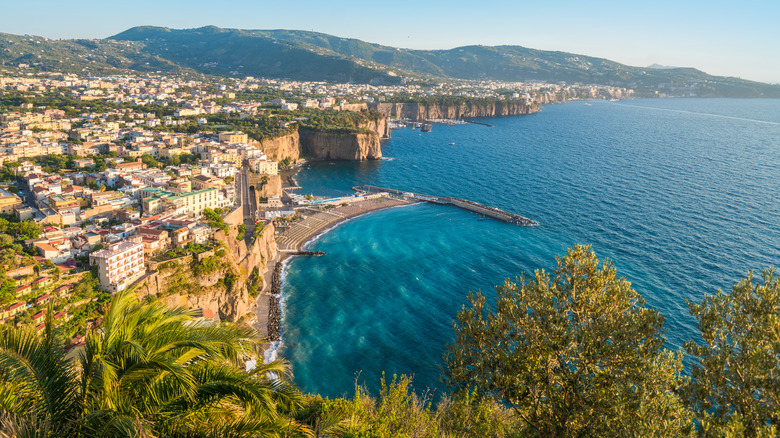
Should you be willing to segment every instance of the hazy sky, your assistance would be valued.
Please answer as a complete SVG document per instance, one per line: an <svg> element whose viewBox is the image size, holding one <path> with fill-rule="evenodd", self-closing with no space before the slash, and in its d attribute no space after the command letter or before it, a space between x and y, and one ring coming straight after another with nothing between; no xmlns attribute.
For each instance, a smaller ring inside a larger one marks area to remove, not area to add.
<svg viewBox="0 0 780 438"><path fill-rule="evenodd" d="M510 44L545 50L556 50L605 58L633 66L662 65L694 67L712 74L780 84L780 4L777 0L707 1L666 0L582 1L514 1L406 0L384 1L321 0L317 1L165 0L105 1L3 0L0 32L37 35L53 38L105 38L137 25L153 25L177 28L190 28L208 25L247 29L295 29L310 30L398 47L429 49L440 49L472 44L495 45Z"/></svg>

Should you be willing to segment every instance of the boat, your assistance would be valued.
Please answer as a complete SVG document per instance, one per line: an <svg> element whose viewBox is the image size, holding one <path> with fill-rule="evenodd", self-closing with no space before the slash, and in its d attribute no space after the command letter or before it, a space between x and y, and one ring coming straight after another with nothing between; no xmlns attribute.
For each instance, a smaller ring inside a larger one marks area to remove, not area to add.
<svg viewBox="0 0 780 438"><path fill-rule="evenodd" d="M454 142L450 142L449 145L455 145L455 143Z"/></svg>

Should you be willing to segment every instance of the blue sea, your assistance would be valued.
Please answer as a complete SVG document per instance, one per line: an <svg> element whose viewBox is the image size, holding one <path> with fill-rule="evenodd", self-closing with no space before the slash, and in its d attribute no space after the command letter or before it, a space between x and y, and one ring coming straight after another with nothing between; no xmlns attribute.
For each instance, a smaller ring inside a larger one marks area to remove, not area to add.
<svg viewBox="0 0 780 438"><path fill-rule="evenodd" d="M748 272L780 265L780 100L698 99L640 99L615 102L579 101L547 106L538 114L481 120L492 125L435 125L429 134L410 129L395 130L383 149L386 160L375 162L311 163L296 176L303 193L344 195L355 185L368 184L473 200L531 218L540 224L532 228L510 225L447 206L420 204L372 213L342 224L311 243L310 248L327 252L324 257L292 259L287 267L283 287L283 343L278 354L292 363L296 383L305 391L331 397L354 394L356 382L376 392L382 375L413 374L415 389L444 391L439 379L445 345L453 339L452 320L467 301L468 292L480 290L492 300L495 286L508 278L531 275L535 269L555 269L555 258L575 243L591 244L598 256L613 259L620 275L627 277L646 302L665 316L667 348L680 349L686 340L699 338L685 300L698 301L720 289L727 290Z"/></svg>

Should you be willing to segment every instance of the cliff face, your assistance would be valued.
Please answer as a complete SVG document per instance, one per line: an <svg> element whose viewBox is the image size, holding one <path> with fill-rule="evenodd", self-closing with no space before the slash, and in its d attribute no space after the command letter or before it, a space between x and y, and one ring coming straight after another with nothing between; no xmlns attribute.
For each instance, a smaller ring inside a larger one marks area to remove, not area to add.
<svg viewBox="0 0 780 438"><path fill-rule="evenodd" d="M300 157L299 136L297 131L294 133L273 139L265 140L260 143L260 147L267 156L269 160L276 161L281 161L288 157L295 161Z"/></svg>
<svg viewBox="0 0 780 438"><path fill-rule="evenodd" d="M474 117L488 117L518 115L528 114L540 111L537 103L526 104L520 101L500 101L495 103L487 104L476 103L446 104L393 103L376 103L371 107L387 117L405 118L417 121L424 121L430 119L456 119Z"/></svg>
<svg viewBox="0 0 780 438"><path fill-rule="evenodd" d="M250 313L255 303L249 292L247 284L250 276L256 266L260 276L266 271L268 262L276 256L277 252L273 225L268 225L252 246L248 249L244 240L237 241L235 228L231 227L229 234L219 231L213 236L227 247L224 255L219 258L220 268L197 277L192 270L193 256L188 256L159 264L156 270L136 286L136 291L141 298L147 295L153 295L164 300L168 306L209 309L219 314L221 320L235 321ZM236 278L231 288L224 281L229 273Z"/></svg>
<svg viewBox="0 0 780 438"><path fill-rule="evenodd" d="M215 238L225 243L229 249L234 262L242 271L250 275L254 267L258 267L260 273L265 272L268 261L276 257L278 250L274 237L275 231L275 227L271 224L267 224L252 246L248 248L244 239L239 241L235 239L235 230L231 234L227 236L222 232L215 233Z"/></svg>
<svg viewBox="0 0 780 438"><path fill-rule="evenodd" d="M229 273L240 276L237 265L231 264L202 276L195 276L190 267L193 257L186 257L175 261L160 264L157 271L153 272L136 287L136 292L141 299L147 295L152 295L163 300L170 307L202 308L210 310L218 314L221 320L236 321L242 316L248 313L252 307L252 300L247 290L246 281L237 281L229 291L220 281Z"/></svg>
<svg viewBox="0 0 780 438"><path fill-rule="evenodd" d="M365 124L361 125L362 128L368 129L376 132L378 136L382 139L389 139L391 135L391 131L385 117L383 117L375 121L371 121Z"/></svg>
<svg viewBox="0 0 780 438"><path fill-rule="evenodd" d="M273 139L265 140L260 143L260 147L267 156L269 160L280 161L288 157L295 161L303 155L316 160L370 160L382 158L379 140L390 138L390 129L386 119L382 117L375 121L369 121L359 127L376 132L376 137L369 134L338 134L305 130ZM275 183L268 188L268 194L258 194L258 196L265 196L277 194Z"/></svg>
<svg viewBox="0 0 780 438"><path fill-rule="evenodd" d="M301 153L315 160L372 160L381 159L382 155L379 136L375 133L344 134L313 131L300 131Z"/></svg>

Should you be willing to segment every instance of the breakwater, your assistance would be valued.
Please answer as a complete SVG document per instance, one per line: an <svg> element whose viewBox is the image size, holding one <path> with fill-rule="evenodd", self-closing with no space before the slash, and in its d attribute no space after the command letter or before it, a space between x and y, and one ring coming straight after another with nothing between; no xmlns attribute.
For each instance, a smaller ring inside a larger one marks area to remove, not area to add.
<svg viewBox="0 0 780 438"><path fill-rule="evenodd" d="M274 268L271 281L271 292L268 312L267 331L268 340L272 342L281 340L281 313L278 296L281 294L281 275L283 268L283 263L277 262Z"/></svg>
<svg viewBox="0 0 780 438"><path fill-rule="evenodd" d="M493 125L487 123L471 120L463 120L468 123L481 125L489 127L493 127Z"/></svg>
<svg viewBox="0 0 780 438"><path fill-rule="evenodd" d="M291 253L291 255L296 256L321 256L325 255L325 252L321 251L296 251L298 252Z"/></svg>
<svg viewBox="0 0 780 438"><path fill-rule="evenodd" d="M283 263L279 260L275 265L271 278L271 285L269 299L267 326L267 339L272 342L281 341L281 312L279 298L281 291L281 276L283 269ZM322 251L295 251L287 254L290 256L322 256L326 253Z"/></svg>
<svg viewBox="0 0 780 438"><path fill-rule="evenodd" d="M424 201L431 203L446 205L451 205L488 217L512 224L525 226L538 225L538 223L528 218L475 202L463 199L448 197L442 197L422 194L398 190L367 185L351 187L353 191L373 193L378 192L386 192L398 196Z"/></svg>

